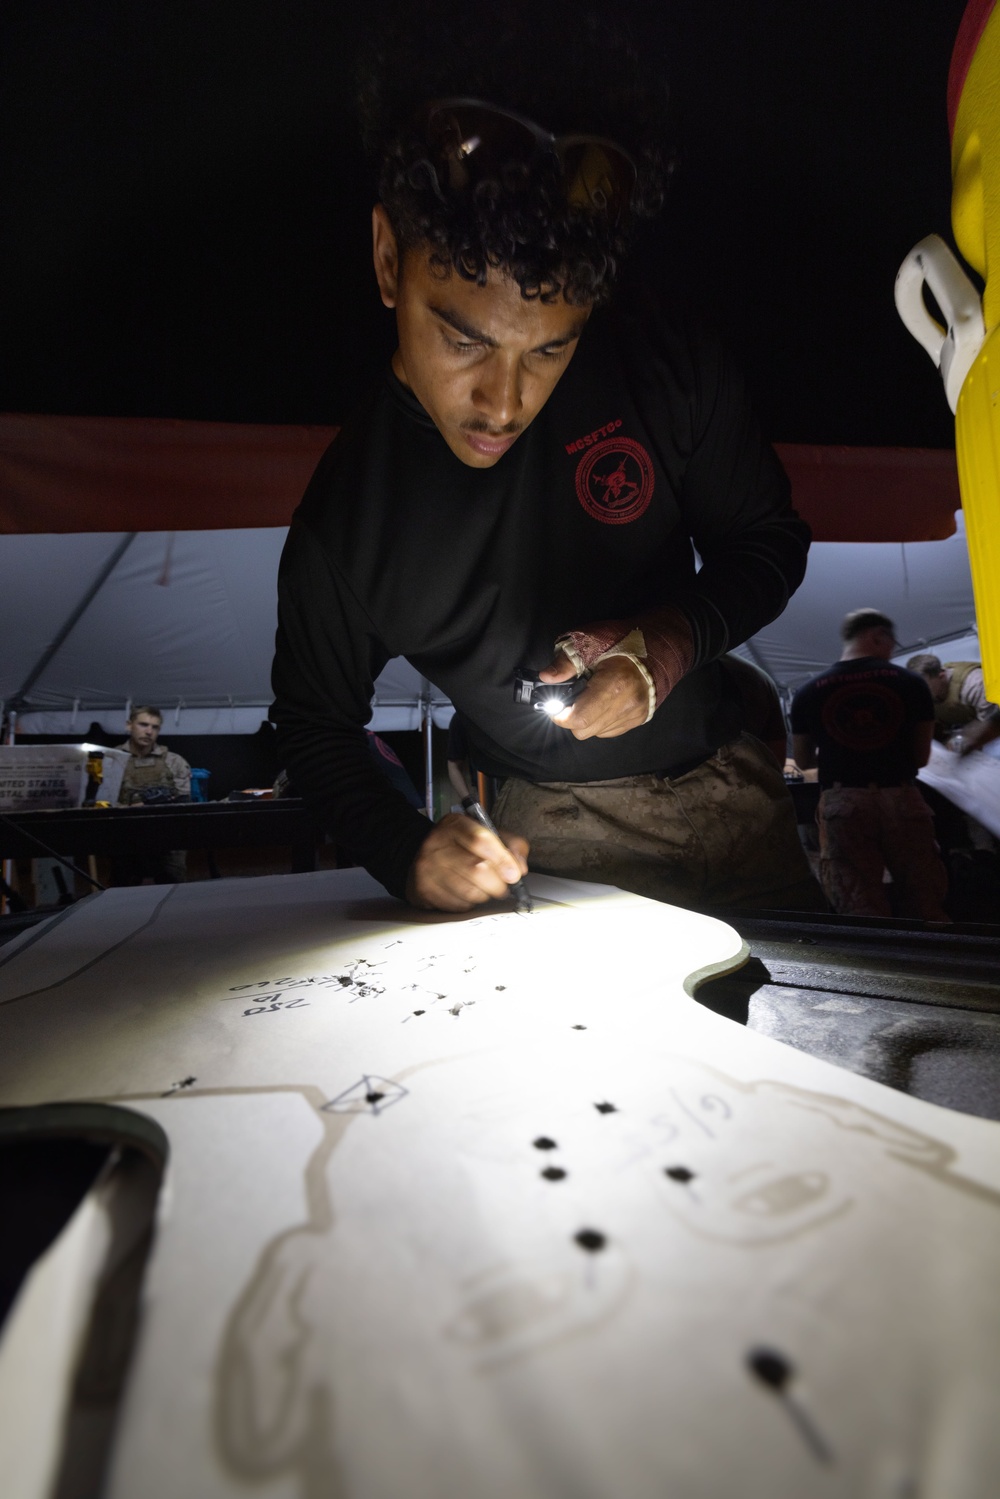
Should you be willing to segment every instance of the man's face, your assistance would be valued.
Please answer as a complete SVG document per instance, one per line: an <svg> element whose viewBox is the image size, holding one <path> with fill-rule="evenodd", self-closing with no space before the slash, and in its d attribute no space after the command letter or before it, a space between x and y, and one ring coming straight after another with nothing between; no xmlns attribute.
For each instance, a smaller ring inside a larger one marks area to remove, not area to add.
<svg viewBox="0 0 1000 1499"><path fill-rule="evenodd" d="M128 721L129 740L134 753L141 756L149 754L156 743L161 725L161 720L151 714L141 713Z"/></svg>
<svg viewBox="0 0 1000 1499"><path fill-rule="evenodd" d="M950 670L944 670L934 675L929 674L925 676L934 702L942 702L947 696L951 674Z"/></svg>
<svg viewBox="0 0 1000 1499"><path fill-rule="evenodd" d="M523 297L516 282L493 270L483 288L452 273L444 274L432 268L427 249L410 250L400 265L395 239L383 208L376 206L373 219L375 267L383 302L396 310L399 346L392 363L396 375L419 400L454 454L466 465L484 469L494 466L543 407L569 363L591 310L568 305L561 297L551 304Z"/></svg>

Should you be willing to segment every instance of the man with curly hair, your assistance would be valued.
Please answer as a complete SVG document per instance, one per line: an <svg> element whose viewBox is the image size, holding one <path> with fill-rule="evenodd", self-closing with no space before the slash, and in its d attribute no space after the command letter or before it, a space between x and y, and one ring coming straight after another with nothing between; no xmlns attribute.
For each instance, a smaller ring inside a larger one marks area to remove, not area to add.
<svg viewBox="0 0 1000 1499"><path fill-rule="evenodd" d="M787 478L754 424L743 385L718 348L648 276L627 284L621 274L635 226L658 210L664 191L663 88L645 81L634 48L613 31L600 36L574 10L546 41L543 19L498 21L480 54L464 30L442 28L419 65L403 56L398 37L363 77L366 127L381 167L371 232L380 299L395 315L398 343L390 368L325 454L293 523L281 566L273 716L292 778L336 839L393 892L420 906L458 912L505 893L530 862L534 870L607 882L692 906L814 906L820 901L798 842L791 803L774 760L746 733L719 658L779 614L803 576L809 532L790 507ZM505 783L493 813L505 842L458 814L430 826L371 772L363 735L376 674L399 654L448 694L465 717L473 765ZM586 682L570 708L552 717L514 699L514 677L527 666L546 684ZM532 69L530 57L559 63Z"/></svg>

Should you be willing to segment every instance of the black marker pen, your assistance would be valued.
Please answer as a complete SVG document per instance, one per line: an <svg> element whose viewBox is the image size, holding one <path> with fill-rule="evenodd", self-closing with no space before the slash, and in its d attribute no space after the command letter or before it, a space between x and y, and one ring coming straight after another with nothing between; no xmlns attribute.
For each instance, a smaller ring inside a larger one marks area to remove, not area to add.
<svg viewBox="0 0 1000 1499"><path fill-rule="evenodd" d="M466 815L476 821L499 839L500 836L497 829L481 804L474 795L463 797L461 803ZM510 892L514 898L519 912L528 913L533 910L533 904L523 877L509 886Z"/></svg>

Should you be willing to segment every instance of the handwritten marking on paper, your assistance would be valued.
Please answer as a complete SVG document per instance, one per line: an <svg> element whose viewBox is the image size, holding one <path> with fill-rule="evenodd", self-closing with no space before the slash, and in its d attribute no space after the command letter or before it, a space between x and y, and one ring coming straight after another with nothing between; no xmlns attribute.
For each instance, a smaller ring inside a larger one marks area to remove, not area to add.
<svg viewBox="0 0 1000 1499"><path fill-rule="evenodd" d="M232 986L225 998L235 997L252 1000L251 1006L243 1011L244 1016L309 1006L309 1002L302 996L302 991L348 992L350 1004L359 999L377 997L385 993L386 985L379 981L378 969L381 965L362 958L351 963L337 973L258 981L251 983ZM289 999L284 997L289 991L299 991Z"/></svg>
<svg viewBox="0 0 1000 1499"><path fill-rule="evenodd" d="M732 1118L732 1112L728 1104L717 1095L706 1094L698 1099L697 1107L711 1116L718 1114L724 1121ZM676 1088L671 1088L671 1093L678 1106L691 1122L713 1141L716 1137L714 1131L695 1113L681 1097Z"/></svg>
<svg viewBox="0 0 1000 1499"><path fill-rule="evenodd" d="M244 1017L306 1007L313 996L328 997L342 994L348 1005L388 995L402 998L401 1024L422 1013L449 1013L453 1018L491 993L504 993L508 987L491 956L508 956L509 912L469 924L487 930L478 932L479 940L488 939L489 952L422 950L410 940L399 937L386 942L370 956L357 956L330 971L312 974L271 977L232 985L222 998L244 1000ZM294 1003L296 996L303 998L300 1006Z"/></svg>
<svg viewBox="0 0 1000 1499"><path fill-rule="evenodd" d="M324 986L341 985L344 981L341 974L300 977L290 977L271 979L233 986L228 990L230 994L245 994L252 990L285 989L306 986Z"/></svg>
<svg viewBox="0 0 1000 1499"><path fill-rule="evenodd" d="M160 1096L165 1098L190 1087L198 1080L194 1075L190 1075L174 1083L163 1093Z"/></svg>
<svg viewBox="0 0 1000 1499"><path fill-rule="evenodd" d="M375 1075L364 1074L360 1080L321 1106L323 1111L333 1113L368 1113L377 1116L407 1096L409 1090L394 1081Z"/></svg>
<svg viewBox="0 0 1000 1499"><path fill-rule="evenodd" d="M309 1001L297 996L289 1000L283 999L283 990L279 992L260 996L261 1003L243 1010L243 1016L250 1016L265 1013L274 1013L278 1011L303 1007L309 1007Z"/></svg>
<svg viewBox="0 0 1000 1499"><path fill-rule="evenodd" d="M349 963L340 971L335 973L262 980L230 987L228 993L234 996L249 997L253 991L278 990L307 987L320 988L350 988L363 997L384 992L385 985L379 982L381 975L376 971L384 965L384 960L372 960L362 957Z"/></svg>

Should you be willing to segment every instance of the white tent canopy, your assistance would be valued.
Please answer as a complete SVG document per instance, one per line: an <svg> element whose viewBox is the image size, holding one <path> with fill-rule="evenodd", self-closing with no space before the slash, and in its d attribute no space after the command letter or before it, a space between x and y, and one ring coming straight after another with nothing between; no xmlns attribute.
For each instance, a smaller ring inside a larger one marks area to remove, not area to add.
<svg viewBox="0 0 1000 1499"><path fill-rule="evenodd" d="M979 659L975 612L963 517L958 511L956 533L945 540L928 542L818 543L811 548L806 579L781 616L737 652L767 670L782 689L791 692L840 656L839 625L848 610L868 606L879 608L892 617L901 646L900 661L926 649L940 655L947 642L956 650L951 659Z"/></svg>
<svg viewBox="0 0 1000 1499"><path fill-rule="evenodd" d="M92 719L100 719L109 730L124 720L128 701L159 705L175 733L253 733L267 715L276 617L276 576L286 528L137 534L28 693L32 710L18 716L24 733L69 734L84 730ZM0 617L5 645L0 662L0 699L10 702L126 536L96 534L6 536L0 549ZM453 712L445 696L400 659L390 663L377 682L372 727L385 730L417 729L428 704L438 726L446 726Z"/></svg>
<svg viewBox="0 0 1000 1499"><path fill-rule="evenodd" d="M254 732L268 711L275 621L276 574L285 528L137 533L26 694L32 709L18 718L25 733L79 734L96 718L110 731L123 721L127 702L153 702L165 712L169 729L183 734ZM819 543L813 546L806 580L782 616L739 652L766 668L785 692L792 691L839 655L839 622L848 609L871 604L893 617L905 655L963 640L955 659L978 659L973 596L961 514L957 534L943 541L896 543ZM7 535L0 547L0 615L4 645L0 662L0 699L8 702L23 688L127 535L87 534ZM452 713L447 699L401 660L391 662L377 682L371 727L386 730L418 728L428 705L437 724L445 727Z"/></svg>

